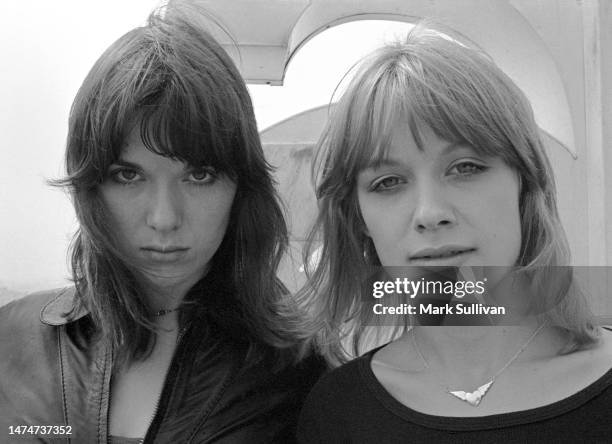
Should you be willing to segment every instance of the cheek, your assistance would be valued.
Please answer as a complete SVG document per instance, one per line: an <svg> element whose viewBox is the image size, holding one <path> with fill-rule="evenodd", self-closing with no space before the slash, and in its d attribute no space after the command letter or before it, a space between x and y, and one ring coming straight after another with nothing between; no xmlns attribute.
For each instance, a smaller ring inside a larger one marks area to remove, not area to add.
<svg viewBox="0 0 612 444"><path fill-rule="evenodd" d="M376 215L377 209L372 199L367 198L369 197L362 192L360 190L357 194L357 202L359 211L364 224L364 232L367 236L372 238L376 237L378 232L379 232L378 221L375 215Z"/></svg>
<svg viewBox="0 0 612 444"><path fill-rule="evenodd" d="M506 225L508 249L512 252L511 254L513 257L513 262L517 262L522 243L521 225L520 216L518 205L518 201L513 209L508 215L508 220Z"/></svg>
<svg viewBox="0 0 612 444"><path fill-rule="evenodd" d="M200 213L195 221L195 226L199 228L201 233L200 237L213 238L223 236L229 222L230 212L231 205L227 207L222 207L208 208L208 210Z"/></svg>
<svg viewBox="0 0 612 444"><path fill-rule="evenodd" d="M222 193L192 204L190 211L191 217L191 225L198 236L200 243L207 244L219 244L224 237L229 221L233 203L234 193L232 189L231 192Z"/></svg>
<svg viewBox="0 0 612 444"><path fill-rule="evenodd" d="M490 244L496 253L496 260L500 265L513 264L518 260L521 244L521 227L518 198L518 186L513 182L509 181L505 189L499 190L499 192L490 195L481 214L486 215L483 219L482 232L488 234Z"/></svg>
<svg viewBox="0 0 612 444"><path fill-rule="evenodd" d="M390 205L377 199L369 199L368 196L359 196L359 205L362 217L365 224L365 234L372 239L377 253L382 263L397 263L397 257L400 252L399 247L407 225L404 207L398 203Z"/></svg>
<svg viewBox="0 0 612 444"><path fill-rule="evenodd" d="M115 235L123 239L129 239L137 224L138 216L140 210L138 204L133 199L128 201L119 193L115 193L111 190L101 191L101 203L104 207L111 228Z"/></svg>

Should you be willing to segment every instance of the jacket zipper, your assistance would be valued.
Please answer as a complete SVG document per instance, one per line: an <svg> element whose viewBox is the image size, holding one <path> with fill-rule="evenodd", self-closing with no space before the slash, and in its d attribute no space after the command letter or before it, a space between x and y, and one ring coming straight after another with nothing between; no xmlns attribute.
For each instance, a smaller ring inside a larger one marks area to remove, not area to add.
<svg viewBox="0 0 612 444"><path fill-rule="evenodd" d="M153 443L166 410L172 390L174 387L179 371L181 359L179 359L183 352L185 341L183 341L191 325L187 325L180 333L177 339L178 344L172 359L162 387L162 391L157 401L144 438L141 442L143 444Z"/></svg>

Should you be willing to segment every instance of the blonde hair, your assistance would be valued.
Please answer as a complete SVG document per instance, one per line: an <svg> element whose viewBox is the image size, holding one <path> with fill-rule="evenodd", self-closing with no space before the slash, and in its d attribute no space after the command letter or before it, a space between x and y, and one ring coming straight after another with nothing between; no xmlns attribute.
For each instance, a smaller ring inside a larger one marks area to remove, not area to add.
<svg viewBox="0 0 612 444"><path fill-rule="evenodd" d="M407 121L419 148L423 149L419 126L428 126L441 138L449 141L469 144L480 154L499 157L519 174L521 186L519 201L522 243L517 264L536 285L543 285L542 266L569 266L570 252L557 210L553 172L543 146L530 104L518 87L481 50L457 36L449 37L421 24L412 29L404 41L382 47L363 60L332 113L315 151L312 174L315 182L319 208L318 217L308 238L304 253L308 281L298 297L312 311L320 348L331 362L338 363L364 351L371 312L362 309L363 287L361 276L366 276L372 265L380 265L373 243L366 234L356 195L356 177L368 164L379 162L385 158L396 125ZM555 299L553 309L546 314L548 322L565 330L570 334L566 352L595 343L597 330L585 299L572 278L570 267L564 267L565 273L570 273L565 297L559 302L557 294L544 295ZM308 259L315 249L320 249L320 261L308 268ZM342 345L348 337L353 341L353 350L349 353ZM396 326L390 337L403 333L406 326Z"/></svg>

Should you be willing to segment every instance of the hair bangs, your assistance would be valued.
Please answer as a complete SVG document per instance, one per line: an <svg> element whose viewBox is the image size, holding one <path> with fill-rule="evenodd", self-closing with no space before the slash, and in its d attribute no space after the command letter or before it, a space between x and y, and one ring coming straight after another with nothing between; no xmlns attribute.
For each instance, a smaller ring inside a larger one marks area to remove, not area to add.
<svg viewBox="0 0 612 444"><path fill-rule="evenodd" d="M376 73L371 73L369 69L363 70L357 74L353 80L352 89L350 93L351 101L344 105L344 112L348 119L345 132L345 150L336 153L345 159L344 163L348 169L344 172L347 177L354 177L359 171L372 166L380 165L388 156L397 128L407 123L420 141L420 136L411 101L406 99L403 90L402 79L397 76L397 72L391 64L385 64L378 69Z"/></svg>
<svg viewBox="0 0 612 444"><path fill-rule="evenodd" d="M482 155L500 157L515 168L520 165L512 135L517 133L517 129L508 126L515 120L514 116L525 111L515 98L523 96L505 75L495 67L489 58L477 51L466 51L464 46L453 40L436 38L436 48L430 48L407 46L405 58L410 57L409 51L414 51L421 70L411 70L412 99L415 114L441 138L451 142L468 144ZM412 40L409 35L408 44Z"/></svg>
<svg viewBox="0 0 612 444"><path fill-rule="evenodd" d="M380 78L367 103L366 108L368 114L367 118L359 128L364 133L361 139L365 143L356 150L359 154L358 170L379 165L388 158L388 154L397 130L408 122L411 128L416 126L413 120L413 115L409 102L404 99L401 93L401 81L392 73L387 72L384 76Z"/></svg>
<svg viewBox="0 0 612 444"><path fill-rule="evenodd" d="M73 134L75 151L70 151L67 165L68 177L65 183L75 188L92 188L104 181L110 165L118 160L131 132L138 126L142 143L153 153L184 162L195 167L211 167L233 179L240 175L238 168L246 163L242 133L245 119L244 99L228 78L227 69L219 60L214 47L190 47L186 41L184 47L177 47L177 40L160 29L139 28L126 34L111 46L95 65L81 88L88 93L77 97L73 106L71 126L80 132ZM197 62L195 55L204 48L206 60Z"/></svg>
<svg viewBox="0 0 612 444"><path fill-rule="evenodd" d="M135 71L142 74L132 80L128 93L131 98L130 106L126 107L123 119L127 122L138 122L142 143L153 153L197 167L205 166L210 167L233 178L237 176L236 167L240 163L238 158L238 144L242 113L236 107L236 98L228 85L220 85L206 69L212 70L217 67L211 62L209 67L187 60L186 54L176 54L172 45L148 41L150 57L135 57ZM123 136L130 133L124 129ZM218 93L222 87L225 91Z"/></svg>
<svg viewBox="0 0 612 444"><path fill-rule="evenodd" d="M346 94L351 98L341 111L346 114L345 139L345 150L336 151L336 156L343 156L344 177L352 177L366 167L379 165L386 159L398 128L408 128L419 150L426 150L421 133L424 126L428 127L441 138L450 142L471 145L479 154L502 157L515 166L518 161L512 157L513 151L508 139L503 133L489 130L496 124L489 122L492 118L486 107L487 101L473 95L481 94L475 84L471 89L464 86L465 79L449 79L448 73L439 68L439 60L426 60L436 55L413 54L409 47L398 45L383 48L363 62L363 67L356 75ZM447 42L450 48L458 43ZM451 66L447 69L452 71L458 68Z"/></svg>
<svg viewBox="0 0 612 444"><path fill-rule="evenodd" d="M240 122L227 122L225 117L221 118L213 107L173 85L155 102L142 107L139 113L140 138L147 149L156 154L183 162L194 167L211 167L234 180L238 174L235 167L240 163L236 147L239 136L236 132Z"/></svg>

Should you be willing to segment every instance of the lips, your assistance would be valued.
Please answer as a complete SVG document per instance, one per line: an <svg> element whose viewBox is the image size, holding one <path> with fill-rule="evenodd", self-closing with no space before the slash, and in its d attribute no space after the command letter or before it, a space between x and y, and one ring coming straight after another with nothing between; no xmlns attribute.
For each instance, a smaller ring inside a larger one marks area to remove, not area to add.
<svg viewBox="0 0 612 444"><path fill-rule="evenodd" d="M409 257L409 261L433 261L456 258L476 251L476 249L474 248L459 246L441 246L443 247L421 249Z"/></svg>
<svg viewBox="0 0 612 444"><path fill-rule="evenodd" d="M188 247L175 246L171 245L169 246L147 246L140 249L143 255L148 261L165 263L178 261L183 258L189 249Z"/></svg>
<svg viewBox="0 0 612 444"><path fill-rule="evenodd" d="M185 251L189 249L188 247L172 246L147 246L141 248L142 250L147 251L155 252L165 254L173 253L181 251Z"/></svg>

